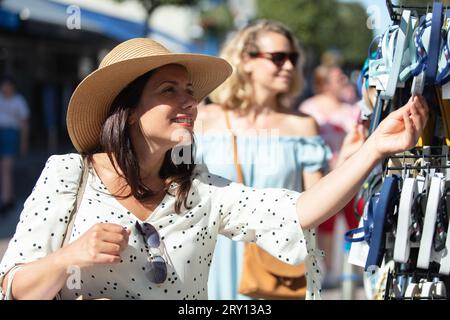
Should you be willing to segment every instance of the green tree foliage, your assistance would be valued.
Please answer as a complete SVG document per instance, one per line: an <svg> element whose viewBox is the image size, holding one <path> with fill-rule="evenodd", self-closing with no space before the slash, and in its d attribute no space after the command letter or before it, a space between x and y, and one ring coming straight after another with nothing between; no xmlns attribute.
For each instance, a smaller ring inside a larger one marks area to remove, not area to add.
<svg viewBox="0 0 450 320"><path fill-rule="evenodd" d="M222 3L207 10L200 10L200 20L201 25L204 30L206 37L214 37L222 41L226 34L226 33L233 29L233 18L231 13L226 3Z"/></svg>
<svg viewBox="0 0 450 320"><path fill-rule="evenodd" d="M368 47L373 37L373 32L367 28L367 15L364 8L360 5L356 3L341 3L335 0L280 0L276 1L272 0L257 0L257 14L258 18L274 19L282 22L288 26L296 35L303 46L313 51L317 61L321 54L330 49L336 49L340 51L343 56L345 63L355 66L361 66L367 55Z"/></svg>
<svg viewBox="0 0 450 320"><path fill-rule="evenodd" d="M150 16L157 7L164 5L183 5L190 6L198 4L198 0L138 0L142 5L145 9L148 15ZM123 2L128 0L114 0L118 2Z"/></svg>

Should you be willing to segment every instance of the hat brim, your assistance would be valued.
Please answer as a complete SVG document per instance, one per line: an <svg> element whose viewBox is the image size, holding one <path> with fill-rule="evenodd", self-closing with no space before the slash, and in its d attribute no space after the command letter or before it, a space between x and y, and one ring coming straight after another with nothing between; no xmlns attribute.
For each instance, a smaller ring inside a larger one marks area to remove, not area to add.
<svg viewBox="0 0 450 320"><path fill-rule="evenodd" d="M92 151L98 146L101 129L114 99L129 83L149 71L168 64L179 64L186 67L191 81L195 98L200 101L227 79L232 72L232 66L221 58L198 54L174 54L167 54L135 58L115 63L96 70L86 77L75 90L70 100L67 113L67 127L70 139L78 152L84 153Z"/></svg>

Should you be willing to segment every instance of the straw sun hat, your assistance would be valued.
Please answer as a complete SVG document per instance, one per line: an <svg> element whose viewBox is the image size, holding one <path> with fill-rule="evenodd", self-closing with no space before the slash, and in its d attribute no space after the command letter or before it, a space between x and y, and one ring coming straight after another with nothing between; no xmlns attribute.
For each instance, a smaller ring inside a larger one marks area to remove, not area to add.
<svg viewBox="0 0 450 320"><path fill-rule="evenodd" d="M206 55L173 53L157 42L146 38L137 38L123 42L111 50L101 62L99 68L87 76L76 88L70 100L67 115L67 126L70 139L78 152L86 152L91 151L98 145L101 128L108 114L111 104L117 95L132 81L150 70L169 64L178 64L186 67L193 87L194 97L199 101L205 97L225 80L232 73L232 67L223 59Z"/></svg>

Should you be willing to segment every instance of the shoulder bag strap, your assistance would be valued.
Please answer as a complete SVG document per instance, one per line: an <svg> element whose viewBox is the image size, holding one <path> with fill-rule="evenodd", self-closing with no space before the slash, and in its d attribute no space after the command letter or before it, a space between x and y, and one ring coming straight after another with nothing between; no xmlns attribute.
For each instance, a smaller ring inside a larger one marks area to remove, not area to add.
<svg viewBox="0 0 450 320"><path fill-rule="evenodd" d="M70 215L66 233L65 233L63 241L61 247L65 247L68 243L70 239L70 236L72 232L76 215L80 206L84 193L87 182L89 171L89 166L88 162L87 157L83 157L83 169L79 187L74 205L74 208Z"/></svg>
<svg viewBox="0 0 450 320"><path fill-rule="evenodd" d="M237 182L243 184L244 184L244 178L241 166L239 161L237 145L237 137L234 133L231 128L231 125L229 117L229 111L225 111L225 116L226 124L228 129L232 135L231 141L233 152L233 157L234 165L236 170L237 178Z"/></svg>

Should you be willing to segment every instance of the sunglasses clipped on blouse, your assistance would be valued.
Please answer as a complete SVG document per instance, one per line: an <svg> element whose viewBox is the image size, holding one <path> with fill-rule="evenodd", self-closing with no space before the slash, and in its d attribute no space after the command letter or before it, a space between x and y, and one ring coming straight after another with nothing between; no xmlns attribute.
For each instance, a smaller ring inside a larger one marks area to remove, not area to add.
<svg viewBox="0 0 450 320"><path fill-rule="evenodd" d="M145 243L151 254L148 258L149 265L146 271L146 275L149 280L150 281L156 284L161 284L166 280L167 276L167 265L164 259L160 249L161 245L161 239L158 232L154 226L148 223L140 223L136 221L135 227L142 236ZM157 253L153 253L156 249Z"/></svg>

